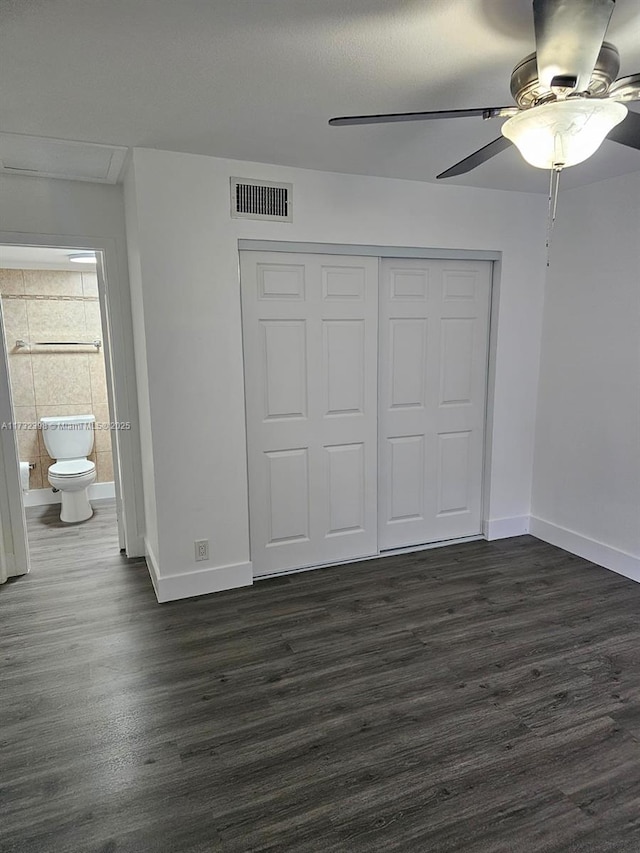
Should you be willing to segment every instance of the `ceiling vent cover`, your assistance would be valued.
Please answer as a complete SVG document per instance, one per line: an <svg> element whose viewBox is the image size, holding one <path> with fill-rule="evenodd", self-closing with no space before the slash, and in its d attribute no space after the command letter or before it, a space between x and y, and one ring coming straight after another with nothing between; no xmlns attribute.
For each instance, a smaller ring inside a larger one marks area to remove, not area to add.
<svg viewBox="0 0 640 853"><path fill-rule="evenodd" d="M292 221L292 184L237 178L231 178L231 214L233 218L260 219L283 221Z"/></svg>

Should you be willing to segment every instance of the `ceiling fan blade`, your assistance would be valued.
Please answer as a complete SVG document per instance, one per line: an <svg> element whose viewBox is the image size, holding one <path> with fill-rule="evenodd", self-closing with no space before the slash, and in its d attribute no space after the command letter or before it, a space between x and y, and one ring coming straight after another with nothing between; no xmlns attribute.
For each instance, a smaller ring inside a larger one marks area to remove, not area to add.
<svg viewBox="0 0 640 853"><path fill-rule="evenodd" d="M640 150L640 114L629 111L625 119L611 130L607 136L607 138L629 147Z"/></svg>
<svg viewBox="0 0 640 853"><path fill-rule="evenodd" d="M533 0L534 20L538 74L538 79L543 86L550 88L552 79L558 76L576 78L575 90L580 92L587 90L595 64L603 42L616 0Z"/></svg>
<svg viewBox="0 0 640 853"><path fill-rule="evenodd" d="M502 136L494 140L457 163L453 166L441 174L437 175L437 179L447 178L467 173L507 148L512 144L506 137Z"/></svg>
<svg viewBox="0 0 640 853"><path fill-rule="evenodd" d="M517 107L486 107L484 108L477 108L454 110L383 114L371 115L335 117L329 120L329 125L336 126L345 126L408 121L417 121L454 118L475 117L492 118L490 117L512 115L519 111Z"/></svg>
<svg viewBox="0 0 640 853"><path fill-rule="evenodd" d="M617 101L624 102L636 100L640 100L640 72L620 78L613 83L610 88L607 97Z"/></svg>

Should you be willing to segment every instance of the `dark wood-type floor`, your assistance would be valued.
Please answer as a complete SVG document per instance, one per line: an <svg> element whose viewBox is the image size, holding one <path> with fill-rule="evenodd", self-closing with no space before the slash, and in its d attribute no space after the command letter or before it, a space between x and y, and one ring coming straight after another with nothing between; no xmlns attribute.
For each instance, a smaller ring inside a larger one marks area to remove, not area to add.
<svg viewBox="0 0 640 853"><path fill-rule="evenodd" d="M639 853L640 841L640 586L527 536L490 544L479 542L264 581L249 589L157 606L144 565L118 555L112 504L99 504L95 518L82 525L62 529L54 509L30 511L33 574L0 587L1 700L0 705L0 850L4 853L315 853L319 851L437 853Z"/></svg>

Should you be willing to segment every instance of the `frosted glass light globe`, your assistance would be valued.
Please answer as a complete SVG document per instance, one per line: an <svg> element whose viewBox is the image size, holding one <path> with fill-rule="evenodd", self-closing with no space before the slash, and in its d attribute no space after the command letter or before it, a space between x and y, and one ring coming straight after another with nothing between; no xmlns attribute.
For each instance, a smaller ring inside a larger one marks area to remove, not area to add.
<svg viewBox="0 0 640 853"><path fill-rule="evenodd" d="M544 104L521 112L508 119L501 128L502 134L517 146L524 159L534 167L545 169L572 166L589 158L599 147L608 133L626 117L627 109L626 105L610 100L576 98Z"/></svg>

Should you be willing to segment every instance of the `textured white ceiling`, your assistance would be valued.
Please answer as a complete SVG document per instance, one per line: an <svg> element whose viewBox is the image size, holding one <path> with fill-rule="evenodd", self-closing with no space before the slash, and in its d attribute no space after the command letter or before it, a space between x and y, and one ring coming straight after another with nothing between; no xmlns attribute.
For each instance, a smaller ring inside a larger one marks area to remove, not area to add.
<svg viewBox="0 0 640 853"><path fill-rule="evenodd" d="M333 115L502 105L511 103L508 82L513 65L534 49L531 0L108 0L0 0L0 58L2 131L130 146L141 146L336 171L435 181L435 175L498 135L500 120L485 122L479 119L329 129L326 122ZM546 193L547 174L527 166L512 149L453 183ZM640 71L640 3L636 0L618 0L607 38L619 47L622 58L621 75ZM640 169L640 153L608 141L593 159L566 172L566 187Z"/></svg>

